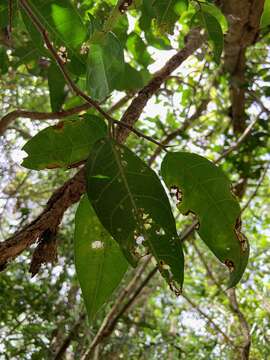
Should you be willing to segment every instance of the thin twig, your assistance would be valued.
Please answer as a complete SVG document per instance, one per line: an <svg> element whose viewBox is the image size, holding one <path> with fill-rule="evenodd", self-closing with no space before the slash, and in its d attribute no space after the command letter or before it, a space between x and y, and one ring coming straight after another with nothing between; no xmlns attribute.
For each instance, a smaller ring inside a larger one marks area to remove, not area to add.
<svg viewBox="0 0 270 360"><path fill-rule="evenodd" d="M206 270L208 276L213 282L219 290L219 291L223 293L224 292L218 281L216 279L207 263L207 262L204 257L202 253L198 247L197 246L195 242L196 241L192 241L192 246L193 244L194 249L201 261Z"/></svg>
<svg viewBox="0 0 270 360"><path fill-rule="evenodd" d="M173 72L175 70L191 55L201 46L206 36L201 35L201 32L199 28L193 28L190 32L186 38L186 42L184 48L179 51L170 59L167 62L158 72L153 75L153 77L145 87L139 91L137 95L133 100L123 115L121 119L121 123L129 124L129 126L133 126L140 116L149 99L159 90L161 86ZM125 140L128 134L127 130L119 131L119 128L117 134L117 139L121 142Z"/></svg>
<svg viewBox="0 0 270 360"><path fill-rule="evenodd" d="M56 120L65 118L73 115L78 114L92 108L92 105L87 102L83 104L66 110L54 112L41 112L25 110L20 109L12 111L1 118L0 123L0 136L4 134L5 130L9 127L12 122L18 118L27 118L33 120ZM113 105L107 112L110 114L114 112L120 108L133 96L131 92L123 97Z"/></svg>
<svg viewBox="0 0 270 360"><path fill-rule="evenodd" d="M219 162L224 158L226 157L232 152L237 149L242 142L249 136L254 126L258 120L258 117L256 117L247 127L235 143L232 145L219 156L214 162L215 164Z"/></svg>
<svg viewBox="0 0 270 360"><path fill-rule="evenodd" d="M28 118L32 120L53 120L60 119L77 114L88 109L92 107L92 105L88 103L84 103L84 104L77 106L67 110L55 112L41 112L22 110L15 110L9 113L3 117L0 121L0 136L3 135L7 127L15 120L20 117L23 118Z"/></svg>
<svg viewBox="0 0 270 360"><path fill-rule="evenodd" d="M68 335L64 340L54 356L54 360L59 360L63 359L63 357L73 339L78 335L78 331L79 329L86 317L86 314L84 313L80 315L79 318L74 324L70 330L69 334Z"/></svg>
<svg viewBox="0 0 270 360"><path fill-rule="evenodd" d="M154 267L149 273L139 286L135 291L133 295L130 298L123 306L116 316L108 323L107 324L106 328L104 328L102 332L98 332L98 333L92 342L89 349L86 354L82 357L82 360L87 360L91 359L91 357L97 345L99 344L107 337L112 333L116 326L118 321L133 303L147 284L151 280L158 270L158 267Z"/></svg>
<svg viewBox="0 0 270 360"><path fill-rule="evenodd" d="M185 120L180 128L174 131L167 135L165 139L161 142L163 146L164 146L168 145L171 141L188 129L188 128L193 122L199 118L206 109L210 99L204 99L206 100L202 100L202 101L195 112L195 113ZM154 152L152 156L150 157L149 162L150 166L152 164L161 152L162 148L158 147Z"/></svg>
<svg viewBox="0 0 270 360"><path fill-rule="evenodd" d="M254 191L250 197L247 201L242 207L241 212L242 213L247 209L253 199L257 195L258 191L264 180L266 175L269 168L269 163L265 168L258 182Z"/></svg>
<svg viewBox="0 0 270 360"><path fill-rule="evenodd" d="M211 318L211 317L202 310L201 309L197 304L190 299L187 295L183 294L182 295L185 300L202 316L211 324L216 331L222 335L226 342L230 344L235 347L233 342L225 333Z"/></svg>
<svg viewBox="0 0 270 360"><path fill-rule="evenodd" d="M240 329L242 333L244 340L244 341L241 347L241 360L247 360L249 359L249 355L251 343L251 338L249 326L247 321L244 315L240 309L239 306L237 299L235 288L232 288L227 290L227 292L231 307L237 317L239 321Z"/></svg>

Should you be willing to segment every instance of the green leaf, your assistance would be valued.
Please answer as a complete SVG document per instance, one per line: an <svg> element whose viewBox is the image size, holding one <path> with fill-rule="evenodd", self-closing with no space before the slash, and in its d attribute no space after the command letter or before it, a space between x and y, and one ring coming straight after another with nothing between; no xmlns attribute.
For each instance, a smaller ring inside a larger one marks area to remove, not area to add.
<svg viewBox="0 0 270 360"><path fill-rule="evenodd" d="M270 25L270 0L265 0L263 13L261 19L260 23L260 27L262 28L266 27Z"/></svg>
<svg viewBox="0 0 270 360"><path fill-rule="evenodd" d="M23 149L28 155L23 161L22 166L31 169L40 170L46 168L51 169L61 167L66 167L86 159L94 143L99 139L105 136L106 132L106 127L104 121L95 116L86 114L83 119L71 120L66 120L61 122L57 125L48 127L42 130L24 145Z"/></svg>
<svg viewBox="0 0 270 360"><path fill-rule="evenodd" d="M111 32L103 36L97 36L97 39L91 44L88 57L87 70L87 87L92 98L98 101L104 100L115 88L119 77L124 72L124 55L122 46L116 36Z"/></svg>
<svg viewBox="0 0 270 360"><path fill-rule="evenodd" d="M1 29L5 28L8 24L8 0L2 0L0 6L0 29Z"/></svg>
<svg viewBox="0 0 270 360"><path fill-rule="evenodd" d="M249 246L247 240L240 230L240 208L236 199L232 194L230 190L230 182L221 170L208 160L198 155L190 153L180 152L178 153L168 153L165 157L162 164L161 171L164 180L171 193L176 193L177 197L180 201L178 207L181 213L186 215L190 212L194 213L197 217L199 222L199 228L198 232L201 238L221 262L227 265L230 271L230 278L229 287L233 287L240 281L247 264L249 253Z"/></svg>
<svg viewBox="0 0 270 360"><path fill-rule="evenodd" d="M78 277L84 301L87 310L89 322L91 322L102 305L108 301L111 295L122 279L128 267L128 264L117 243L111 237L101 224L96 215L86 196L81 199L77 212L76 210L75 223L74 250L76 272Z"/></svg>
<svg viewBox="0 0 270 360"><path fill-rule="evenodd" d="M160 50L170 50L172 47L170 43L170 41L168 37L166 37L166 34L156 34L151 30L155 30L154 29L150 29L145 32L145 37L149 45L155 47Z"/></svg>
<svg viewBox="0 0 270 360"><path fill-rule="evenodd" d="M101 139L94 147L88 160L86 173L87 179L87 194L102 224L119 244L128 260L132 265L136 265L139 258L149 251L153 254L157 261L161 273L176 292L181 291L183 280L184 263L182 250L174 219L166 193L154 171L126 147L108 139Z"/></svg>
<svg viewBox="0 0 270 360"><path fill-rule="evenodd" d="M209 13L204 11L201 11L196 14L201 24L207 31L210 43L211 45L212 43L213 51L213 57L215 62L219 64L223 49L224 43L224 39L222 29L220 24L216 18L217 17L215 17Z"/></svg>
<svg viewBox="0 0 270 360"><path fill-rule="evenodd" d="M225 16L219 8L215 5L211 3L204 3L200 2L200 9L216 18L216 19L219 23L221 27L223 32L226 32L228 29L228 24L227 20Z"/></svg>
<svg viewBox="0 0 270 360"><path fill-rule="evenodd" d="M132 32L128 37L126 45L128 50L133 56L137 63L138 63L146 67L153 62L153 60L147 51L147 49L146 45L139 35L134 32Z"/></svg>
<svg viewBox="0 0 270 360"><path fill-rule="evenodd" d="M50 40L53 42L56 48L65 47L67 57L70 61L67 66L72 71L75 73L81 73L85 68L85 61L83 56L78 51L85 40L87 35L87 30L83 23L79 14L76 9L69 0L33 0L28 2L29 4L41 23L49 33ZM42 54L48 56L48 52L44 47L44 42L42 37L31 21L26 13L22 10L22 15L24 23L30 35L33 42Z"/></svg>
<svg viewBox="0 0 270 360"><path fill-rule="evenodd" d="M48 71L48 85L50 94L50 98L51 108L53 112L60 111L65 100L66 94L64 90L65 85L66 83L64 78L58 66L54 63L52 63L49 68Z"/></svg>
<svg viewBox="0 0 270 360"><path fill-rule="evenodd" d="M168 32L169 33L173 33L175 23L180 17L181 13L188 9L188 0L153 0L151 1L147 0L143 0L142 3L141 10L142 14L139 21L140 26L142 30L147 31L151 29L151 22L154 17L157 22L158 28L162 31Z"/></svg>
<svg viewBox="0 0 270 360"><path fill-rule="evenodd" d="M87 30L83 23L81 18L79 14L76 9L69 0L33 0L28 2L35 13L39 18L42 23L51 34L54 34L55 38L63 45L67 46L67 48L74 49L78 49L86 38Z"/></svg>
<svg viewBox="0 0 270 360"><path fill-rule="evenodd" d="M160 29L169 33L173 33L174 26L176 21L178 20L180 16L183 11L187 10L188 6L188 0L154 0L153 3L153 9L156 15L158 25Z"/></svg>
<svg viewBox="0 0 270 360"><path fill-rule="evenodd" d="M116 90L121 91L137 90L142 88L146 83L147 80L149 76L149 74L146 69L146 71L141 70L141 71L136 70L136 69L127 63L125 65L125 70L123 74L119 77L118 82L116 85Z"/></svg>

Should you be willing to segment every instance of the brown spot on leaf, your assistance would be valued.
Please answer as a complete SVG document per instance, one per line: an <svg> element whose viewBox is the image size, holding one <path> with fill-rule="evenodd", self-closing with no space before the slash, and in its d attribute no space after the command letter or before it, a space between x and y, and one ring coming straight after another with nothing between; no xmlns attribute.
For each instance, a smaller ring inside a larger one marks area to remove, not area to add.
<svg viewBox="0 0 270 360"><path fill-rule="evenodd" d="M176 201L176 202L178 206L181 202L183 198L183 194L181 190L180 190L178 186L174 185L173 184L170 188L170 195L172 198L172 199Z"/></svg>
<svg viewBox="0 0 270 360"><path fill-rule="evenodd" d="M189 210L183 215L187 216L191 214L195 216L197 215L191 210Z"/></svg>
<svg viewBox="0 0 270 360"><path fill-rule="evenodd" d="M61 167L61 164L57 163L50 163L52 164L47 164L46 167L48 169L53 169Z"/></svg>
<svg viewBox="0 0 270 360"><path fill-rule="evenodd" d="M85 160L81 160L81 161L71 164L68 166L68 169L75 168L82 165L87 161Z"/></svg>
<svg viewBox="0 0 270 360"><path fill-rule="evenodd" d="M60 122L52 127L56 130L62 130L64 128L65 122L64 121L60 121Z"/></svg>
<svg viewBox="0 0 270 360"><path fill-rule="evenodd" d="M200 229L200 224L198 221L195 226L195 230L199 231L198 230Z"/></svg>

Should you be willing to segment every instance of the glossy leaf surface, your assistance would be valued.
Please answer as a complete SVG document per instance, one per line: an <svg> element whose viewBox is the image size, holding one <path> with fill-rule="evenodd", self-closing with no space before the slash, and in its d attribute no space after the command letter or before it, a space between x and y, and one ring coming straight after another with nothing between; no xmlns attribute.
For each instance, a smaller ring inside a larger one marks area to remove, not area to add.
<svg viewBox="0 0 270 360"><path fill-rule="evenodd" d="M146 164L126 147L108 139L101 139L94 147L87 162L87 194L100 220L104 226L120 245L125 255L131 264L135 265L139 257L148 252L152 253L156 259L161 272L171 286L177 293L181 290L183 279L183 254L179 238L177 234L175 222L166 193L154 171L149 168Z"/></svg>
<svg viewBox="0 0 270 360"><path fill-rule="evenodd" d="M231 192L229 181L221 170L208 160L198 155L190 153L181 152L177 153L167 153L162 164L161 171L165 183L172 193L176 194L179 201L178 206L181 213L185 215L191 212L197 216L199 223L199 228L198 233L202 239L219 260L227 266L230 272L230 278L229 287L233 287L240 281L247 264L249 253L249 247L247 239L241 232L240 209L238 202Z"/></svg>
<svg viewBox="0 0 270 360"><path fill-rule="evenodd" d="M128 263L120 250L119 246L103 227L96 215L86 196L81 200L75 216L75 226L74 249L76 272L78 277L88 315L89 321L93 320L96 314L103 304L108 301L111 295L122 279L128 267Z"/></svg>
<svg viewBox="0 0 270 360"><path fill-rule="evenodd" d="M66 167L83 160L87 159L91 148L95 142L106 134L106 127L104 121L97 117L92 115L84 115L84 118L78 118L75 120L68 120L60 122L58 125L48 127L42 130L24 145L23 150L29 155L23 161L22 166L32 169L39 170L46 168L52 169L50 168Z"/></svg>

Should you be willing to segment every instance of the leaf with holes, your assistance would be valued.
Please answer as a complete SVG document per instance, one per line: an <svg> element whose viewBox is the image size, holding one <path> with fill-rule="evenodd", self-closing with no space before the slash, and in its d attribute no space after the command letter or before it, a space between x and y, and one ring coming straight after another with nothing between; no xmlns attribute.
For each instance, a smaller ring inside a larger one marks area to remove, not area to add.
<svg viewBox="0 0 270 360"><path fill-rule="evenodd" d="M87 86L89 93L93 99L100 101L105 99L116 87L119 78L124 71L125 66L124 63L124 53L121 44L116 36L112 33L107 33L109 34L97 36L96 39L91 44L89 51L87 66Z"/></svg>
<svg viewBox="0 0 270 360"><path fill-rule="evenodd" d="M249 245L247 239L241 232L240 209L238 202L231 192L230 187L230 182L221 170L210 161L198 155L184 152L168 153L162 162L161 171L164 180L167 186L177 197L179 201L178 206L181 213L186 215L190 212L194 213L197 217L199 222L199 228L198 232L201 238L222 263L226 265L230 272L230 276L229 287L233 287L240 281L247 264L249 253Z"/></svg>
<svg viewBox="0 0 270 360"><path fill-rule="evenodd" d="M106 138L96 143L88 159L86 172L87 180L87 194L101 222L122 248L123 252L131 264L135 265L140 257L149 252L156 258L161 273L166 279L172 288L178 294L181 290L183 279L184 263L182 250L179 238L176 230L176 226L167 195L156 173L126 147Z"/></svg>
<svg viewBox="0 0 270 360"><path fill-rule="evenodd" d="M75 120L68 120L62 121L57 125L48 127L42 130L24 145L23 149L28 155L23 161L22 166L31 169L40 170L46 168L51 169L61 167L67 167L83 160L86 160L93 145L97 140L105 136L106 132L106 126L102 119L93 115L85 114L83 118L78 118Z"/></svg>
<svg viewBox="0 0 270 360"><path fill-rule="evenodd" d="M108 301L111 295L122 279L128 267L128 263L120 250L119 246L103 227L97 217L86 196L80 202L75 218L75 228L74 245L75 265L77 274L82 292L88 315L89 321L93 320L96 314L103 304Z"/></svg>

